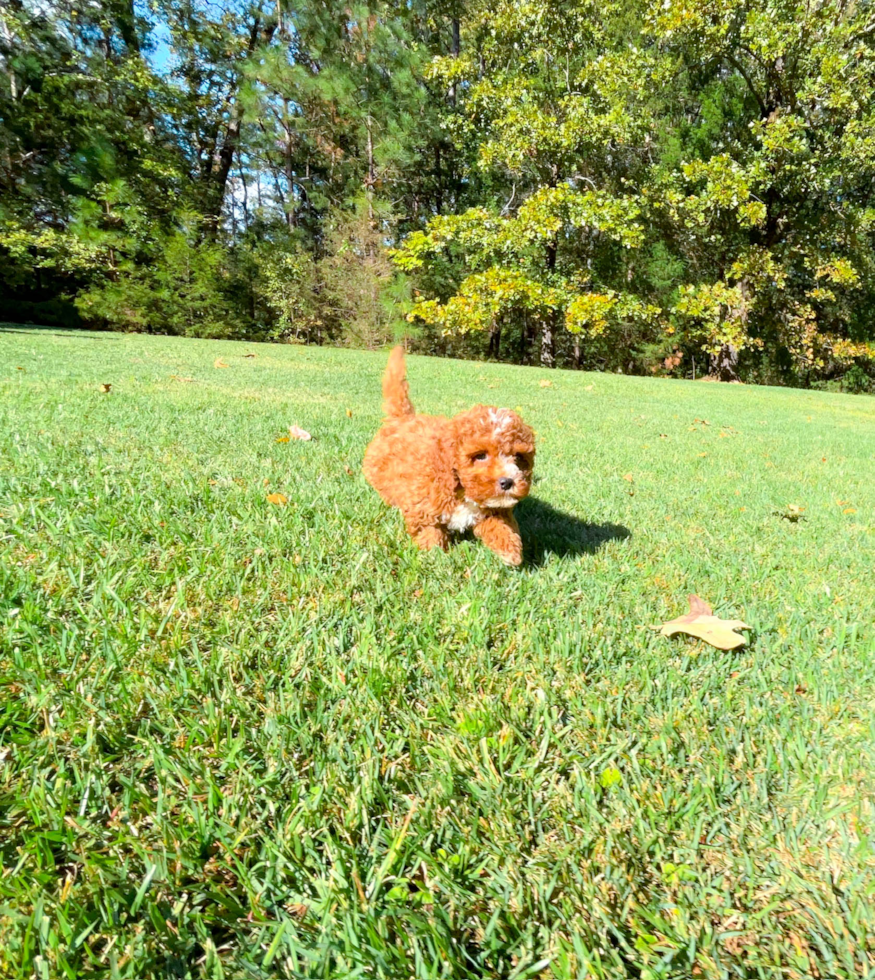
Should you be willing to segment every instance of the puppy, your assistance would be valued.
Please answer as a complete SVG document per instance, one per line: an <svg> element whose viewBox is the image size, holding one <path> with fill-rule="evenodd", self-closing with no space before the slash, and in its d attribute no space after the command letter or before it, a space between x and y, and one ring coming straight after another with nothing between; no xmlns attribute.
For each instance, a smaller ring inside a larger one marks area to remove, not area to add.
<svg viewBox="0 0 875 980"><path fill-rule="evenodd" d="M397 346L391 353L383 381L383 406L386 419L366 451L362 470L366 478L387 504L400 509L409 533L420 549L447 548L451 533L473 529L474 534L504 562L516 566L522 563L522 542L512 508L530 491L535 451L533 432L513 410L479 405L452 418L416 414L409 399L403 350Z"/></svg>

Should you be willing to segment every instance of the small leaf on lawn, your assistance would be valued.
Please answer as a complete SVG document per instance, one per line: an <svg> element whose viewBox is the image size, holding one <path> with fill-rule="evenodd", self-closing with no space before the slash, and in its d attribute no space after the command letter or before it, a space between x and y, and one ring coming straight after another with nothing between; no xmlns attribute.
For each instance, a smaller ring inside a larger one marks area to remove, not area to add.
<svg viewBox="0 0 875 980"><path fill-rule="evenodd" d="M109 393L112 388L112 383L103 383L100 387L101 392L105 393Z"/></svg>
<svg viewBox="0 0 875 980"><path fill-rule="evenodd" d="M278 443L287 443L290 441L290 437L287 435L283 436L279 436L275 441Z"/></svg>
<svg viewBox="0 0 875 980"><path fill-rule="evenodd" d="M553 386L552 380L547 379L543 379L539 381L540 387L544 388L548 388Z"/></svg>
<svg viewBox="0 0 875 980"><path fill-rule="evenodd" d="M784 511L776 511L775 514L792 523L797 523L801 520L805 520L803 513L805 508L797 504L788 504Z"/></svg>
<svg viewBox="0 0 875 980"><path fill-rule="evenodd" d="M217 357L214 363L214 368L228 368L229 366L221 357Z"/></svg>
<svg viewBox="0 0 875 980"><path fill-rule="evenodd" d="M723 620L713 615L711 606L695 594L690 594L688 598L690 609L688 613L658 627L662 636L671 637L680 631L700 639L721 650L729 650L734 649L746 643L746 638L733 631L739 629L751 629L740 620Z"/></svg>
<svg viewBox="0 0 875 980"><path fill-rule="evenodd" d="M257 355L255 353L247 352L249 353L244 353L242 356L245 358L255 358Z"/></svg>
<svg viewBox="0 0 875 980"><path fill-rule="evenodd" d="M279 506L285 506L287 502L287 497L281 493L270 493L266 498L269 503Z"/></svg>
<svg viewBox="0 0 875 980"><path fill-rule="evenodd" d="M607 789L622 783L622 774L617 768L610 766L603 770L601 774L600 781L602 788Z"/></svg>
<svg viewBox="0 0 875 980"><path fill-rule="evenodd" d="M623 480L630 482L634 482L634 477L632 473L628 473L623 476Z"/></svg>
<svg viewBox="0 0 875 980"><path fill-rule="evenodd" d="M853 514L857 513L855 508L847 508L843 510L844 515L845 514Z"/></svg>
<svg viewBox="0 0 875 980"><path fill-rule="evenodd" d="M346 413L347 417L351 418L353 413L352 412L348 407L346 410Z"/></svg>
<svg viewBox="0 0 875 980"><path fill-rule="evenodd" d="M312 439L312 437L310 433L296 425L289 426L289 437L292 439L304 441L308 441Z"/></svg>

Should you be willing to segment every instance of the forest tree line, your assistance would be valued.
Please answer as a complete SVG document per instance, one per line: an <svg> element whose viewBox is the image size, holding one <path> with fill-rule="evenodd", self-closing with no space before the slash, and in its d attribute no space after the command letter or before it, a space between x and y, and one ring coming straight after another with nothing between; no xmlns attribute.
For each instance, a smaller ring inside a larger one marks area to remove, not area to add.
<svg viewBox="0 0 875 980"><path fill-rule="evenodd" d="M0 23L0 319L206 337L231 337L374 347L402 337L421 352L593 369L799 384L840 380L850 390L866 389L875 375L875 5L864 0L606 0L378 0L365 4L335 0L233 0L3 0Z"/></svg>

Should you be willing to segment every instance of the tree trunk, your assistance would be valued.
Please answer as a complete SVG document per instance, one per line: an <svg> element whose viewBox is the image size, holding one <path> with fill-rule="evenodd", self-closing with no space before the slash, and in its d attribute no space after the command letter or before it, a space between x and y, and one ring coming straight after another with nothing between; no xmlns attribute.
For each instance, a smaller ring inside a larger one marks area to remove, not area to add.
<svg viewBox="0 0 875 980"><path fill-rule="evenodd" d="M439 141L435 145L435 184L436 188L435 195L435 207L437 215L443 213L443 178L441 148Z"/></svg>
<svg viewBox="0 0 875 980"><path fill-rule="evenodd" d="M540 363L542 367L555 368L554 316L552 312L547 314L541 322L541 330Z"/></svg>
<svg viewBox="0 0 875 980"><path fill-rule="evenodd" d="M581 352L580 333L574 335L573 344L573 362L575 369L579 369L581 362Z"/></svg>
<svg viewBox="0 0 875 980"><path fill-rule="evenodd" d="M500 325L493 324L490 329L487 352L487 356L499 360L500 358L500 349L501 329Z"/></svg>
<svg viewBox="0 0 875 980"><path fill-rule="evenodd" d="M711 356L711 374L719 380L725 382L739 381L737 370L738 360L738 350L729 344L725 344L717 354Z"/></svg>
<svg viewBox="0 0 875 980"><path fill-rule="evenodd" d="M452 19L452 44L451 53L453 57L458 58L460 54L460 22L457 16ZM454 108L456 104L456 86L454 81L449 90L449 95L450 103Z"/></svg>
<svg viewBox="0 0 875 980"><path fill-rule="evenodd" d="M218 231L229 175L237 148L243 120L243 107L239 98L240 75L235 82L237 89L229 94L229 100L233 97L234 103L223 143L214 154L208 176L209 184L207 224L208 233L214 236ZM247 56L256 49L260 34L268 44L275 30L275 25L267 25L262 32L260 17L256 15L251 28L247 46Z"/></svg>
<svg viewBox="0 0 875 980"><path fill-rule="evenodd" d="M554 331L556 323L556 311L549 310L541 322L541 338L540 361L542 367L555 368L555 342ZM553 240L547 244L546 255L546 267L548 276L552 276L555 269L557 254L557 242Z"/></svg>
<svg viewBox="0 0 875 980"><path fill-rule="evenodd" d="M368 173L366 187L366 193L370 231L375 231L374 222L373 195L374 190L375 178L374 150L372 128L372 119L369 113L367 119L367 153ZM367 253L370 254L370 246Z"/></svg>

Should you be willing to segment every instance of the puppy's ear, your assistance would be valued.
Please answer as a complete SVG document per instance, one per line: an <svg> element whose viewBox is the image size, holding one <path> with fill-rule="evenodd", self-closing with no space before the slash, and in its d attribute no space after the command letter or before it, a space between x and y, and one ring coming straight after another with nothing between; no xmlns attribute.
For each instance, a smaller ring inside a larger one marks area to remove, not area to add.
<svg viewBox="0 0 875 980"><path fill-rule="evenodd" d="M455 482L455 489L461 488L462 484L459 472L462 464L461 451L461 427L457 419L450 419L448 427L446 451L451 461L452 475Z"/></svg>

